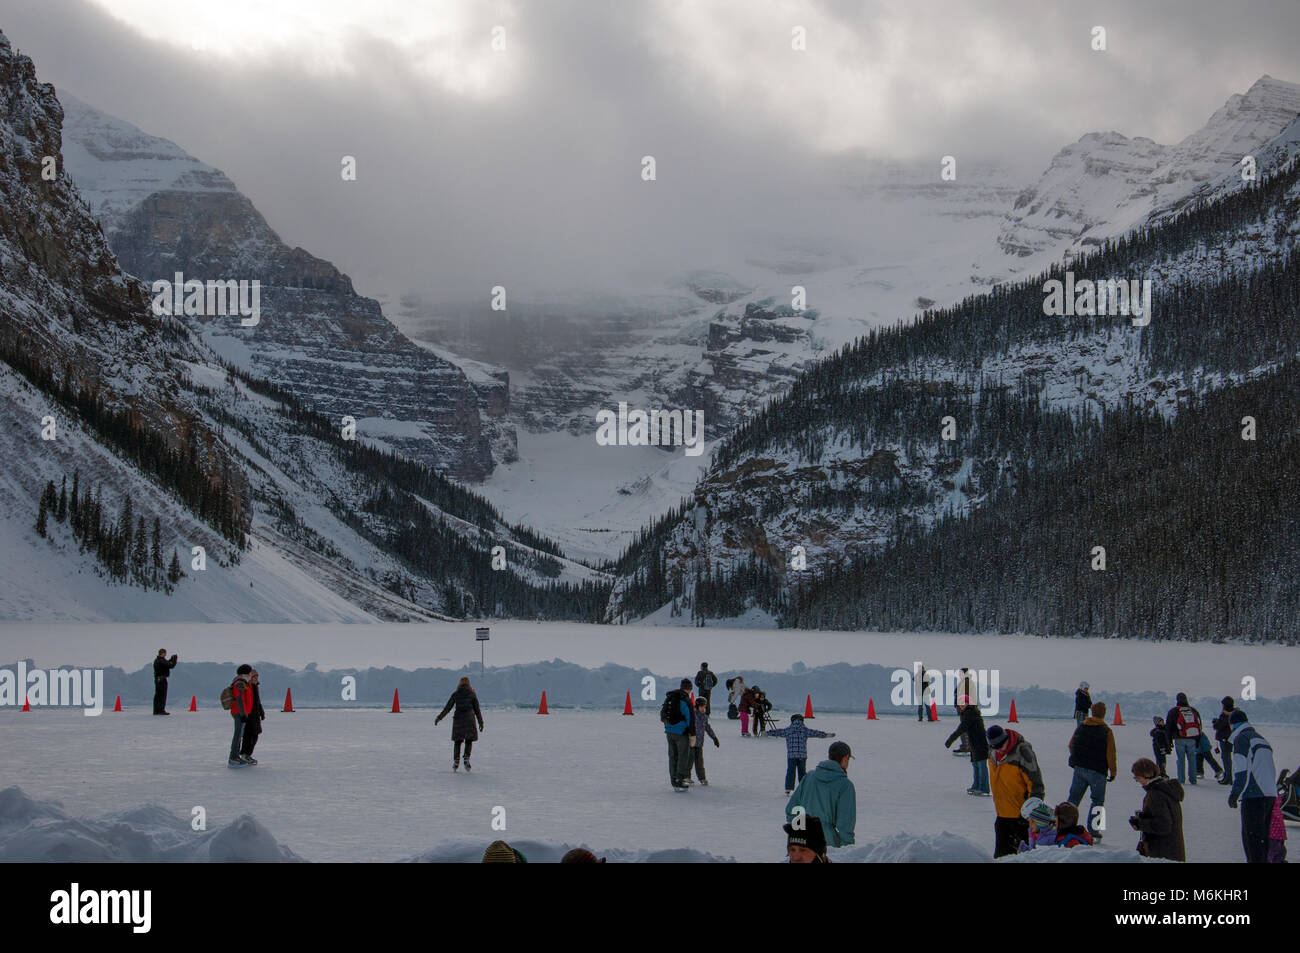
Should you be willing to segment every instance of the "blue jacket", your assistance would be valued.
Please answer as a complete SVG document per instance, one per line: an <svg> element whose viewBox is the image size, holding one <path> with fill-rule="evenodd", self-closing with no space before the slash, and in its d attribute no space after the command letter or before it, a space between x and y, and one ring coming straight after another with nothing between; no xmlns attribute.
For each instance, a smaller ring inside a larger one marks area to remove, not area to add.
<svg viewBox="0 0 1300 953"><path fill-rule="evenodd" d="M819 730L808 728L801 720L793 719L787 728L777 729L769 729L767 733L772 736L786 737L787 759L807 759L807 746L806 742L808 737L821 738L829 737L828 733Z"/></svg>
<svg viewBox="0 0 1300 953"><path fill-rule="evenodd" d="M829 846L839 847L853 844L856 821L856 791L854 785L838 762L825 759L802 779L786 805L787 821L793 821L795 806L802 806L808 816L819 817Z"/></svg>
<svg viewBox="0 0 1300 953"><path fill-rule="evenodd" d="M688 696L683 692L679 701L679 708L682 715L685 720L677 722L673 724L665 724L664 729L666 734L682 735L687 733L692 724L693 710L690 705L688 700Z"/></svg>
<svg viewBox="0 0 1300 953"><path fill-rule="evenodd" d="M1276 798L1276 774L1271 747L1249 722L1241 722L1227 739L1232 743L1234 776L1230 796L1240 798Z"/></svg>

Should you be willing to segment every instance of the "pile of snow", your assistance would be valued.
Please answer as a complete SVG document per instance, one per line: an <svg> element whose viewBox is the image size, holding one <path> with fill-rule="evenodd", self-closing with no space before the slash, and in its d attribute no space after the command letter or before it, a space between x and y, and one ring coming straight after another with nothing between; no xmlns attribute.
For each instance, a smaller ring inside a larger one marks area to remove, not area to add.
<svg viewBox="0 0 1300 953"><path fill-rule="evenodd" d="M94 820L70 816L56 800L34 800L16 786L0 790L0 862L116 862L175 863L227 862L301 862L301 858L280 843L252 816L244 814L225 826L212 831L193 831L190 822L157 805L147 805Z"/></svg>

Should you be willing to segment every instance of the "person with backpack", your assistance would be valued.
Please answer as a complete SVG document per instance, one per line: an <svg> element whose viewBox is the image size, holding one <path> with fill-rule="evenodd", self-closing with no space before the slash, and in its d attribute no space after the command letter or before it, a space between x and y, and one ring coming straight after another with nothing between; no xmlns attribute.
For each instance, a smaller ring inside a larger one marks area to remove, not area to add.
<svg viewBox="0 0 1300 953"><path fill-rule="evenodd" d="M468 677L461 677L456 688L440 713L435 719L435 727L454 707L453 722L453 772L458 772L461 761L461 749L464 744L464 766L467 773L471 771L470 759L473 743L478 740L478 733L484 730L484 723L479 702Z"/></svg>
<svg viewBox="0 0 1300 953"><path fill-rule="evenodd" d="M708 786L703 756L703 745L706 736L712 739L716 747L720 747L720 742L710 723L708 712L707 700L703 698L697 698L695 702L695 729L690 750L690 768L688 768L688 779L692 767L700 785Z"/></svg>
<svg viewBox="0 0 1300 953"><path fill-rule="evenodd" d="M170 673L178 663L178 656L174 653L169 660L166 656L166 648L160 648L157 655L153 661L153 669L155 684L155 692L153 702L153 715L171 715L165 710L168 692L168 681Z"/></svg>
<svg viewBox="0 0 1300 953"><path fill-rule="evenodd" d="M670 783L674 791L683 792L689 790L687 781L690 770L690 749L693 736L693 709L689 703L690 679L682 678L678 689L671 690L666 694L660 710L660 718L667 740Z"/></svg>
<svg viewBox="0 0 1300 953"><path fill-rule="evenodd" d="M804 822L814 817L819 818L828 844L837 847L852 845L855 840L856 812L856 789L847 775L848 766L852 756L850 745L836 740L829 747L827 760L822 761L798 783L786 806L786 819L795 827L796 808L802 807Z"/></svg>
<svg viewBox="0 0 1300 953"><path fill-rule="evenodd" d="M702 662L700 669L697 673L694 680L698 698L703 698L705 702L705 709L707 714L711 715L711 692L718 682L717 676L709 668L707 662Z"/></svg>
<svg viewBox="0 0 1300 953"><path fill-rule="evenodd" d="M253 752L262 731L261 723L265 718L265 712L260 698L259 675L256 669L252 669L249 676L249 686L251 690L252 700L250 712L245 721L240 754L245 763L251 765L255 765L259 763L253 756Z"/></svg>
<svg viewBox="0 0 1300 953"><path fill-rule="evenodd" d="M1221 776L1217 782L1221 785L1232 785L1234 774L1232 766L1232 747L1227 740L1232 730L1230 719L1232 713L1235 708L1235 700L1230 696L1225 696L1221 701L1222 710L1220 714L1213 719L1211 724L1214 731L1217 752L1221 754L1223 761Z"/></svg>
<svg viewBox="0 0 1300 953"><path fill-rule="evenodd" d="M1160 774L1157 765L1150 759L1142 758L1134 762L1131 768L1133 779L1144 789L1145 795L1141 809L1129 819L1130 827L1141 834L1137 847L1138 853L1146 857L1186 862L1181 804L1184 797L1184 789L1178 781Z"/></svg>
<svg viewBox="0 0 1300 953"><path fill-rule="evenodd" d="M1229 739L1233 746L1233 754L1236 770L1228 801L1229 807L1241 811L1241 837L1247 863L1265 863L1268 859L1270 821L1277 796L1276 774L1271 745L1249 724L1246 712L1236 708L1230 717L1230 724L1234 727Z"/></svg>
<svg viewBox="0 0 1300 953"><path fill-rule="evenodd" d="M233 719L233 735L228 760L228 767L239 768L247 764L241 753L243 735L246 723L253 710L253 696L250 680L252 666L245 663L238 666L236 676L229 687L223 690L221 700L223 709L230 711Z"/></svg>
<svg viewBox="0 0 1300 953"><path fill-rule="evenodd" d="M807 738L834 738L834 734L807 727L801 714L791 714L789 727L769 730L768 734L775 737L782 737L786 738L787 769L785 777L785 794L789 797L796 785L796 773L799 782L806 776Z"/></svg>
<svg viewBox="0 0 1300 953"><path fill-rule="evenodd" d="M1016 730L1007 730L997 724L987 730L986 736L990 749L992 766L990 772L991 790L996 814L994 858L1017 853L1020 842L1027 842L1029 838L1028 824L1022 815L1023 804L1031 797L1043 799L1045 790L1042 774L1032 747Z"/></svg>
<svg viewBox="0 0 1300 953"><path fill-rule="evenodd" d="M1093 704L1090 695L1090 687L1088 682L1081 681L1075 695L1074 716L1076 723L1082 723L1089 715Z"/></svg>
<svg viewBox="0 0 1300 953"><path fill-rule="evenodd" d="M972 785L966 789L966 793L976 796L991 796L988 766L989 748L983 720L978 707L972 703L970 696L962 694L958 699L958 709L961 722L943 743L948 749L959 736L967 747L972 765L973 777Z"/></svg>
<svg viewBox="0 0 1300 953"><path fill-rule="evenodd" d="M1077 726L1068 744L1069 757L1068 764L1074 772L1067 800L1076 806L1080 805L1085 792L1091 794L1087 826L1094 839L1101 840L1102 834L1096 823L1098 817L1097 808L1104 807L1107 783L1115 780L1117 769L1116 748L1114 734L1105 722L1106 705L1100 701L1093 704L1089 717Z"/></svg>
<svg viewBox="0 0 1300 953"><path fill-rule="evenodd" d="M1196 785L1197 774L1195 756L1199 738L1202 732L1202 725L1200 713L1188 703L1187 694L1181 692L1176 695L1176 705L1165 715L1166 727L1174 748L1177 778L1180 784Z"/></svg>

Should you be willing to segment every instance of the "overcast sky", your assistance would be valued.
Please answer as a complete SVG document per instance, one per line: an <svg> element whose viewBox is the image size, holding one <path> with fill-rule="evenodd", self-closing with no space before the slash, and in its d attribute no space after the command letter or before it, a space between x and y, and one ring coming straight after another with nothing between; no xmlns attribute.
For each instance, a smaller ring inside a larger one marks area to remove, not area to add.
<svg viewBox="0 0 1300 953"><path fill-rule="evenodd" d="M353 275L363 294L417 289L479 296L507 270L539 285L565 288L639 264L648 270L689 259L708 265L711 251L751 229L774 227L830 154L851 149L936 169L940 155L997 158L1031 184L1057 150L1090 131L1114 130L1171 144L1197 129L1232 93L1243 92L1262 74L1300 82L1300 3L1205 0L1067 3L786 0L453 0L415 3L410 0L0 0L0 29L35 60L40 78L181 147L228 174L290 245L301 245ZM650 153L658 160L658 182L640 182L640 158ZM340 158L357 156L358 181L341 181ZM1091 51L1090 29L1106 27L1108 51ZM791 30L805 27L807 50L791 50ZM505 51L491 49L493 27L504 26Z"/></svg>

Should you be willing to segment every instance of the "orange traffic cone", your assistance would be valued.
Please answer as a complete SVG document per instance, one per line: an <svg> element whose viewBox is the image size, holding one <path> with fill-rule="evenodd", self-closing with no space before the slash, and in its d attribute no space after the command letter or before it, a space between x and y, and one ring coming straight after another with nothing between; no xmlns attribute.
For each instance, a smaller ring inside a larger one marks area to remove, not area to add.
<svg viewBox="0 0 1300 953"><path fill-rule="evenodd" d="M630 694L630 689L626 696L624 709L622 713L624 715L634 715Z"/></svg>
<svg viewBox="0 0 1300 953"><path fill-rule="evenodd" d="M283 712L292 713L295 711L292 700L291 693L291 688L287 688L285 702L282 710Z"/></svg>
<svg viewBox="0 0 1300 953"><path fill-rule="evenodd" d="M197 699L196 695L192 695L191 705L188 710L191 712L197 712Z"/></svg>
<svg viewBox="0 0 1300 953"><path fill-rule="evenodd" d="M1008 723L1018 723L1015 701L1012 698L1008 719Z"/></svg>
<svg viewBox="0 0 1300 953"><path fill-rule="evenodd" d="M1112 724L1116 726L1123 726L1124 724L1122 717L1119 703L1116 702L1114 711L1114 715Z"/></svg>
<svg viewBox="0 0 1300 953"><path fill-rule="evenodd" d="M122 710L120 695L116 695L115 705L113 711L116 712L121 712Z"/></svg>
<svg viewBox="0 0 1300 953"><path fill-rule="evenodd" d="M29 701L27 696L25 694L23 706L21 710L24 712L30 712L30 706Z"/></svg>
<svg viewBox="0 0 1300 953"><path fill-rule="evenodd" d="M877 716L874 707L874 701L869 698L869 703L867 715L867 720L877 720Z"/></svg>
<svg viewBox="0 0 1300 953"><path fill-rule="evenodd" d="M391 712L389 713L401 713L398 694L398 690L395 688L393 702Z"/></svg>
<svg viewBox="0 0 1300 953"><path fill-rule="evenodd" d="M806 701L804 716L805 720L815 718L811 702L811 696L808 694Z"/></svg>
<svg viewBox="0 0 1300 953"><path fill-rule="evenodd" d="M548 714L546 694L545 689L542 693L538 714Z"/></svg>
<svg viewBox="0 0 1300 953"><path fill-rule="evenodd" d="M930 721L937 721L939 720L937 712L937 703L932 700L930 715Z"/></svg>

